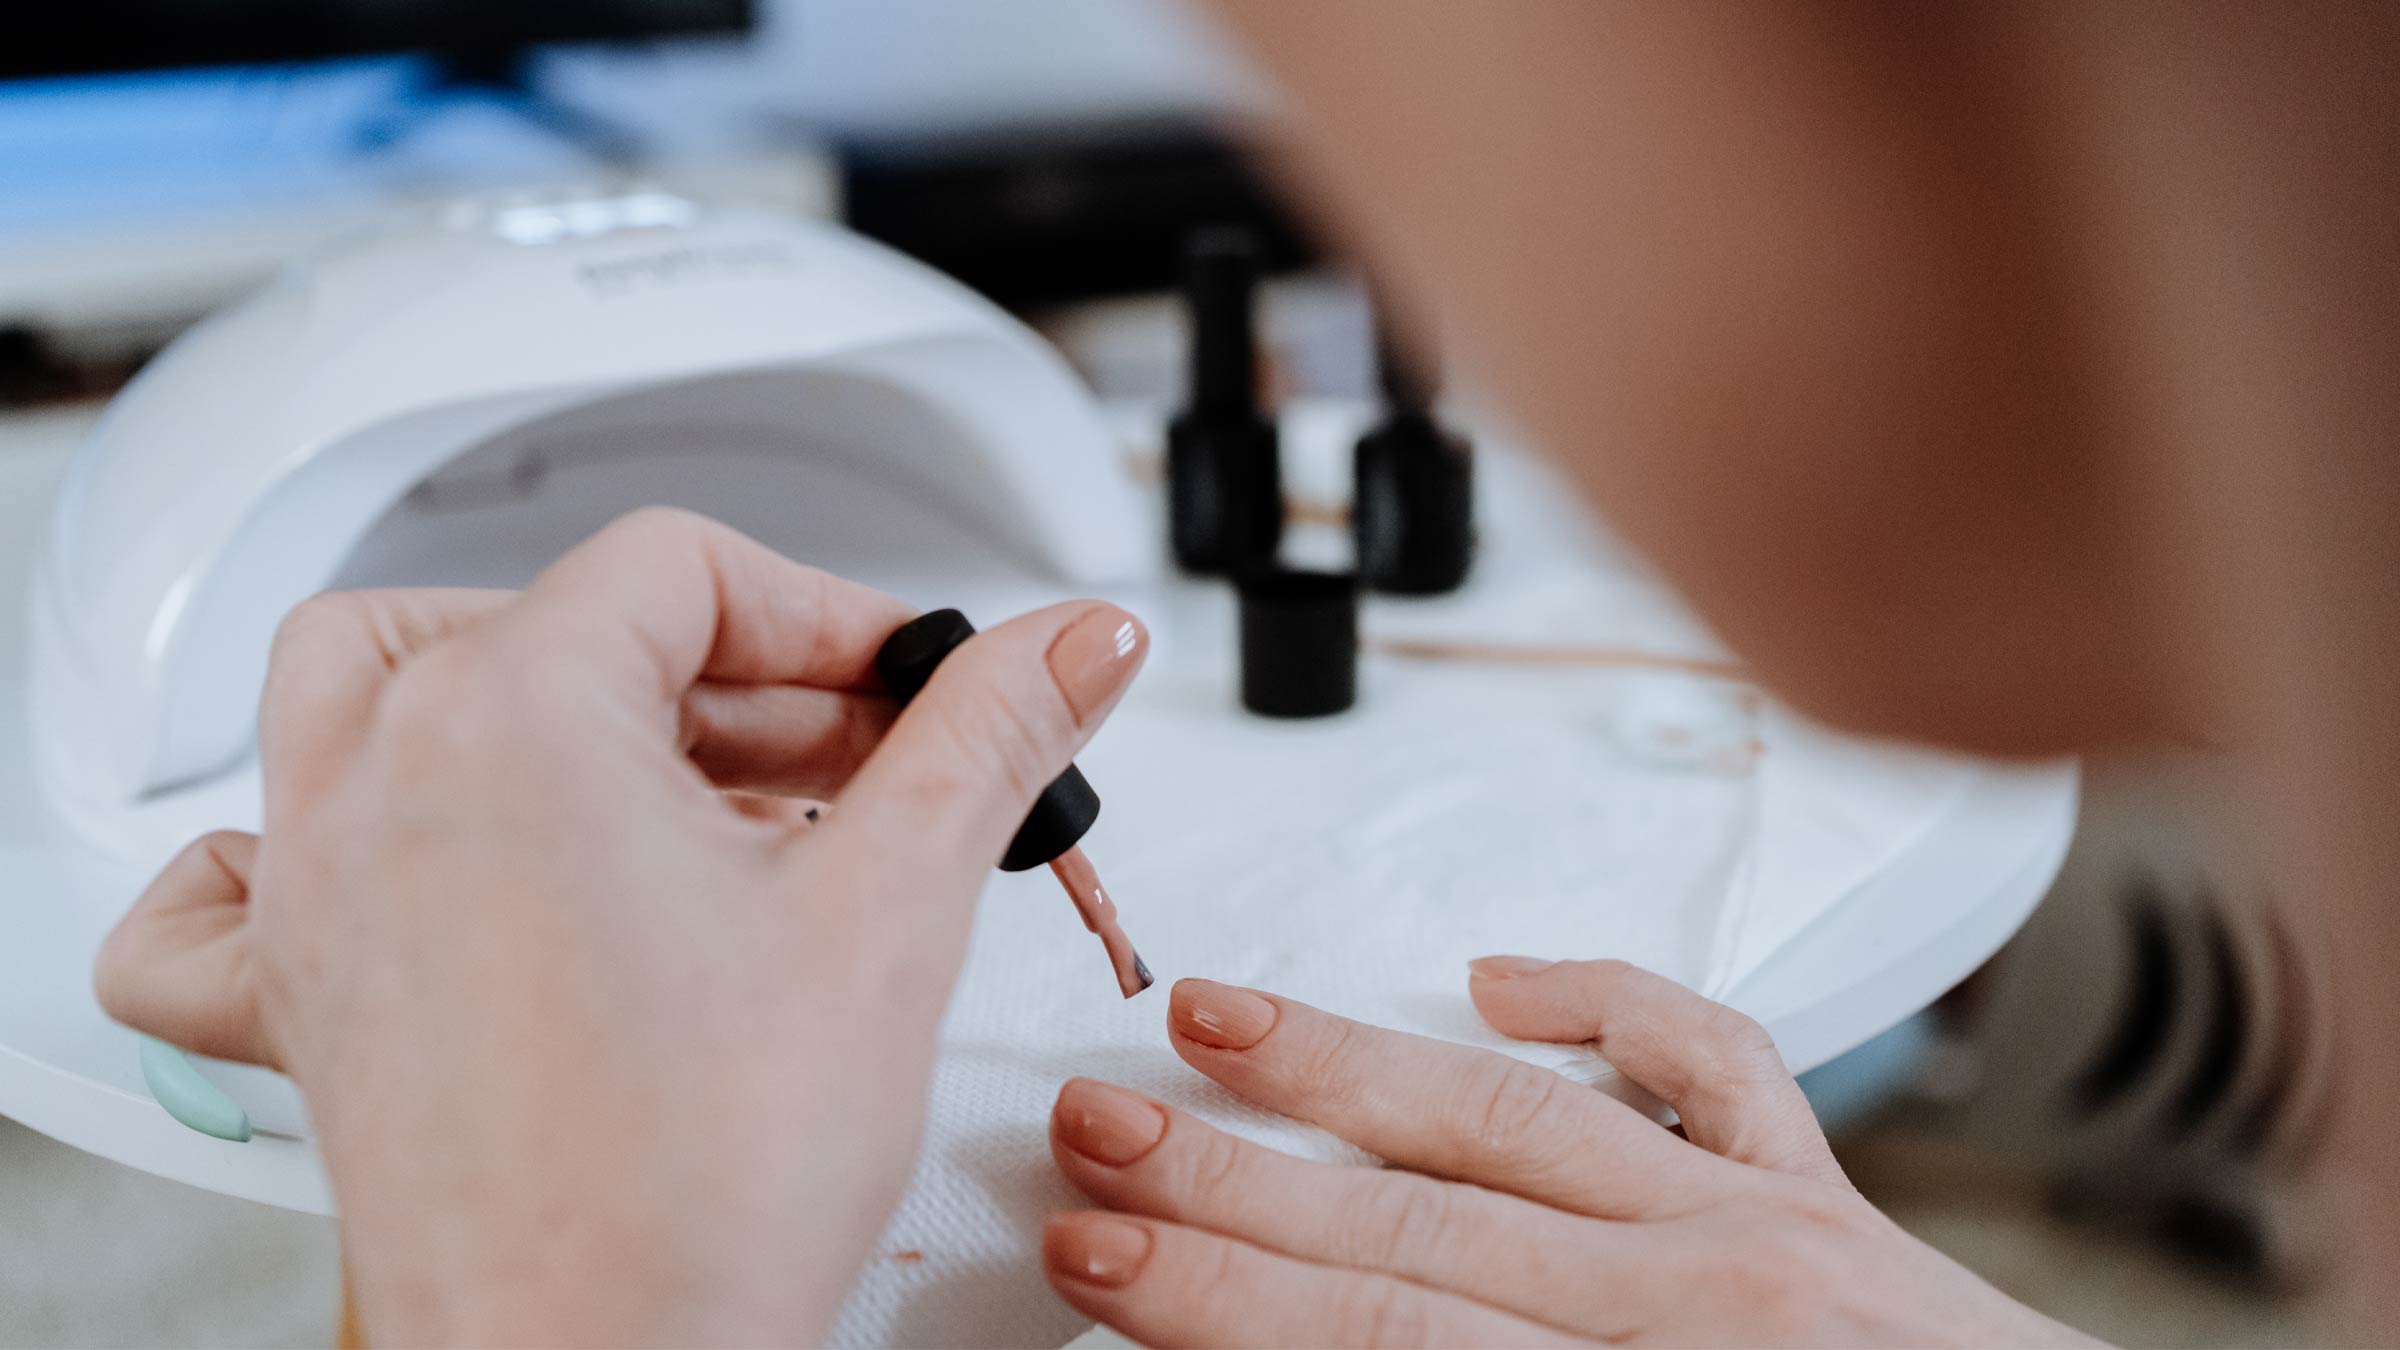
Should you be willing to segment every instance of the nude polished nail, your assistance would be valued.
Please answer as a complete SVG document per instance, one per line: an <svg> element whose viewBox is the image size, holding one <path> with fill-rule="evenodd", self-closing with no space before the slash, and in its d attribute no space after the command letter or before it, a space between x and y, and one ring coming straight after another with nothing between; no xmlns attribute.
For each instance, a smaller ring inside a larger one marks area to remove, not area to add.
<svg viewBox="0 0 2400 1350"><path fill-rule="evenodd" d="M1469 962L1471 975L1478 978L1505 979L1537 973L1554 965L1555 961L1524 956L1499 955L1479 958Z"/></svg>
<svg viewBox="0 0 2400 1350"><path fill-rule="evenodd" d="M1080 725L1089 723L1125 686L1142 662L1147 642L1147 632L1135 617L1112 605L1099 605L1078 618L1053 639L1046 658L1053 678Z"/></svg>
<svg viewBox="0 0 2400 1350"><path fill-rule="evenodd" d="M1156 1147L1166 1131L1167 1117L1157 1104L1130 1091L1090 1079L1073 1079L1061 1091L1054 1108L1053 1123L1059 1141L1079 1155L1108 1166L1123 1167L1140 1160Z"/></svg>
<svg viewBox="0 0 2400 1350"><path fill-rule="evenodd" d="M1044 1261L1053 1272L1070 1279L1109 1288L1121 1288L1138 1276L1152 1248L1152 1237L1146 1226L1109 1215L1072 1214L1056 1216L1048 1223L1044 1235Z"/></svg>
<svg viewBox="0 0 2400 1350"><path fill-rule="evenodd" d="M1245 1050L1258 1044L1274 1027L1280 1014L1276 1004L1252 992L1206 980L1187 979L1174 986L1170 1008L1171 1022L1178 1033L1207 1047L1230 1050Z"/></svg>

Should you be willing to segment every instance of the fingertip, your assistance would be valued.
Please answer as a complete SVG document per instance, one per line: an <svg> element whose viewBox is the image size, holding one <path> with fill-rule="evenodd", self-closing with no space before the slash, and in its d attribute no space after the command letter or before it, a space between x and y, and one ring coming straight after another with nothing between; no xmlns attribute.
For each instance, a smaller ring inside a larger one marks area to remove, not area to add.
<svg viewBox="0 0 2400 1350"><path fill-rule="evenodd" d="M1544 1041L1574 1041L1588 1038L1583 1019L1560 1002L1561 977L1570 975L1578 964L1523 956L1491 956L1469 961L1469 995L1480 1016L1498 1032L1518 1039Z"/></svg>
<svg viewBox="0 0 2400 1350"><path fill-rule="evenodd" d="M1064 1113L1069 1110L1073 1099L1080 1094L1089 1090L1098 1081L1078 1074L1064 1081L1055 1095L1050 1116L1050 1130L1053 1140L1057 1138Z"/></svg>
<svg viewBox="0 0 2400 1350"><path fill-rule="evenodd" d="M1527 1026L1521 1006L1521 995L1492 980L1471 977L1468 990L1471 1001L1480 1017L1495 1030L1505 1035L1519 1039L1539 1039Z"/></svg>
<svg viewBox="0 0 2400 1350"><path fill-rule="evenodd" d="M1089 727L1115 705L1146 658L1149 635L1135 615L1111 603L1094 602L1087 605L1053 635L1045 655L1046 662L1079 727Z"/></svg>
<svg viewBox="0 0 2400 1350"><path fill-rule="evenodd" d="M1102 1291L1120 1289L1137 1277L1150 1255L1154 1240L1148 1224L1105 1211L1069 1211L1053 1214L1045 1223L1042 1246L1044 1270L1056 1286Z"/></svg>
<svg viewBox="0 0 2400 1350"><path fill-rule="evenodd" d="M1172 1039L1216 1051L1244 1051L1255 1047L1273 1031L1281 1018L1280 1005L1255 991L1200 978L1179 979L1169 994L1169 1022Z"/></svg>
<svg viewBox="0 0 2400 1350"><path fill-rule="evenodd" d="M1505 980L1538 973L1558 963L1548 959L1513 955L1495 955L1473 959L1468 964L1471 977L1480 980Z"/></svg>

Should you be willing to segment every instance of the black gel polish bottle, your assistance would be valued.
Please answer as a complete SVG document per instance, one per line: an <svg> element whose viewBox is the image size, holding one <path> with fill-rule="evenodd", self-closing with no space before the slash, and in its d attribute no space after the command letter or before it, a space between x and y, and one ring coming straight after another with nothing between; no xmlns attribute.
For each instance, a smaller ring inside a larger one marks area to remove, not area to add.
<svg viewBox="0 0 2400 1350"><path fill-rule="evenodd" d="M1474 548L1472 448L1466 439L1441 427L1433 417L1434 385L1424 358L1403 349L1385 324L1378 323L1377 357L1384 402L1383 418L1355 444L1352 515L1357 570L1362 584L1384 593L1431 596L1457 589L1467 576Z"/></svg>
<svg viewBox="0 0 2400 1350"><path fill-rule="evenodd" d="M1259 409L1253 299L1259 266L1255 243L1246 231L1227 228L1205 231L1193 238L1186 260L1185 290L1190 330L1190 384L1185 408L1169 423L1167 469L1171 545L1177 563L1188 572L1221 575L1273 560L1280 544L1284 518L1277 425Z"/></svg>

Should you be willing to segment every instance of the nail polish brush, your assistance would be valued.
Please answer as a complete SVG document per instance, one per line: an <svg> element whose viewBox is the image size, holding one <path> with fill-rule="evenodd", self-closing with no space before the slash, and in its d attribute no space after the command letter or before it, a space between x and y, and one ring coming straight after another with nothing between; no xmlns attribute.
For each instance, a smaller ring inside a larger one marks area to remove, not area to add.
<svg viewBox="0 0 2400 1350"><path fill-rule="evenodd" d="M1078 842L1097 819L1101 800L1079 769L1072 764L1043 790L997 865L1004 872L1024 871L1047 863L1068 894L1087 928L1098 936L1109 956L1122 994L1128 999L1150 986L1154 978L1119 926L1116 908ZM927 613L895 630L877 651L876 668L888 692L905 707L925 685L941 662L977 630L956 608Z"/></svg>

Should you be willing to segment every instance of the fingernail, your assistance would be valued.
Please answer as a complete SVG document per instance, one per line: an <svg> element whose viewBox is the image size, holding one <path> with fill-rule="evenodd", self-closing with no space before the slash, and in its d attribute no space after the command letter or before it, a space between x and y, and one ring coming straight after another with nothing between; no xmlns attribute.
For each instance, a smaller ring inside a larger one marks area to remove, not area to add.
<svg viewBox="0 0 2400 1350"><path fill-rule="evenodd" d="M1506 979L1535 973L1556 965L1555 961L1523 956L1499 955L1479 958L1469 962L1470 973L1475 978Z"/></svg>
<svg viewBox="0 0 2400 1350"><path fill-rule="evenodd" d="M1147 641L1146 631L1136 618L1113 605L1098 605L1074 621L1053 640L1046 659L1054 679L1080 726L1088 722L1121 691L1141 664Z"/></svg>
<svg viewBox="0 0 2400 1350"><path fill-rule="evenodd" d="M1175 985L1170 1002L1171 1023L1180 1034L1207 1047L1242 1051L1256 1045L1275 1027L1279 1014L1276 1004L1246 990L1202 979L1186 979Z"/></svg>
<svg viewBox="0 0 2400 1350"><path fill-rule="evenodd" d="M1160 1106L1138 1095L1106 1083L1080 1078L1072 1080L1062 1089L1053 1111L1054 1128L1060 1141L1077 1154L1108 1166L1121 1167L1137 1161L1153 1149L1163 1137L1168 1122Z"/></svg>
<svg viewBox="0 0 2400 1350"><path fill-rule="evenodd" d="M1151 1250L1152 1238L1146 1226L1101 1213L1057 1215L1047 1225L1044 1236L1044 1260L1051 1270L1070 1279L1110 1288L1122 1287L1138 1276Z"/></svg>

